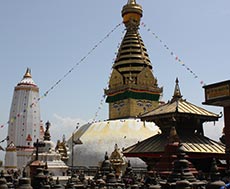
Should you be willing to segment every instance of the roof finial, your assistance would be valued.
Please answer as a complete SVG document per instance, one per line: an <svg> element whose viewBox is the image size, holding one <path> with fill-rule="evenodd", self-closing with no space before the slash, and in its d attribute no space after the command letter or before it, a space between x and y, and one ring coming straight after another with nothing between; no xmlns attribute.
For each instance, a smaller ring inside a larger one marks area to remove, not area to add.
<svg viewBox="0 0 230 189"><path fill-rule="evenodd" d="M31 69L29 68L28 67L24 76L24 78L32 78L31 73Z"/></svg>
<svg viewBox="0 0 230 189"><path fill-rule="evenodd" d="M142 16L142 11L143 13L142 7L136 3L136 0L128 0L127 4L123 7L122 12L123 22L127 28L138 28L139 24L140 24L140 20Z"/></svg>
<svg viewBox="0 0 230 189"><path fill-rule="evenodd" d="M19 85L31 85L36 86L36 85L33 80L32 77L31 73L31 69L29 68L27 68L25 73L22 79L18 84Z"/></svg>
<svg viewBox="0 0 230 189"><path fill-rule="evenodd" d="M136 0L128 0L128 3L126 4L136 4Z"/></svg>
<svg viewBox="0 0 230 189"><path fill-rule="evenodd" d="M171 101L173 102L182 98L182 97L179 86L179 81L177 77L176 79L176 83L174 91L174 93L173 97Z"/></svg>

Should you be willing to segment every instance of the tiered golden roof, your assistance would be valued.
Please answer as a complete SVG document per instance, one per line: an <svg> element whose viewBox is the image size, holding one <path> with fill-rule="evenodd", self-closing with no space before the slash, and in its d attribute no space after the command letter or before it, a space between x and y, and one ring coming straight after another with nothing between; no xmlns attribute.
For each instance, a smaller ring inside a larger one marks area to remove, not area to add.
<svg viewBox="0 0 230 189"><path fill-rule="evenodd" d="M137 4L135 0L128 0L128 3L123 7L122 12L123 22L126 28L126 33L123 39L121 44L115 61L113 67L113 71L109 83L109 88L104 92L107 96L106 102L110 103L110 119L124 118L131 117L135 117L148 110L152 109L158 105L159 98L163 88L159 88L157 84L157 80L154 76L152 70L152 65L150 60L146 49L138 30L140 25L140 21L142 16L143 11L141 6ZM118 108L119 113L112 107ZM148 107L143 109L146 103ZM121 108L126 109L122 112ZM131 98L133 100L126 101ZM141 102L137 102L137 100L141 100ZM143 106L140 109L140 104Z"/></svg>
<svg viewBox="0 0 230 189"><path fill-rule="evenodd" d="M142 71L144 67L148 67L152 70L152 67L148 54L141 37L138 31L138 28L140 23L140 19L142 15L142 9L140 5L136 4L137 3L133 0L134 1L129 1L127 5L124 6L122 11L123 21L126 26L127 31L120 46L118 54L114 64L113 67L115 69L125 77L129 77L129 79L137 77L138 74Z"/></svg>
<svg viewBox="0 0 230 189"><path fill-rule="evenodd" d="M142 120L148 121L149 120L157 122L155 119L159 120L157 119L160 117L172 117L172 114L176 114L174 113L180 114L184 116L189 115L196 117L204 121L217 121L219 117L219 115L197 106L189 102L185 99L182 98L182 95L180 90L179 83L178 79L176 79L176 82L173 96L171 100L167 103L147 113L142 115Z"/></svg>

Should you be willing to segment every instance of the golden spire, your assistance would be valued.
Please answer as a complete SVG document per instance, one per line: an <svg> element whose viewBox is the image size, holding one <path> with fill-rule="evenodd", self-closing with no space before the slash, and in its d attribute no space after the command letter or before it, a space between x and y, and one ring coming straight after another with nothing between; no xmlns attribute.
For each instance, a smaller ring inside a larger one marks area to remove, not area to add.
<svg viewBox="0 0 230 189"><path fill-rule="evenodd" d="M162 93L162 88L158 88L157 80L154 76L152 70L152 65L148 55L147 50L141 37L139 33L139 28L143 10L141 6L136 3L136 0L128 0L126 4L123 7L122 12L123 22L126 28L126 32L122 41L115 60L113 66L113 70L110 79L109 84L109 88L105 90L105 94L107 95L106 102L109 103L109 119L114 119L130 117L136 117L144 112L154 108L154 107L158 106L160 94ZM147 110L143 103L143 102L148 104ZM140 105L140 101L141 102L143 106Z"/></svg>
<svg viewBox="0 0 230 189"><path fill-rule="evenodd" d="M172 101L175 101L182 98L182 97L179 86L179 81L177 77L176 79L176 83L174 91L174 95L173 96Z"/></svg>
<svg viewBox="0 0 230 189"><path fill-rule="evenodd" d="M140 24L140 20L142 16L142 8L140 5L136 4L136 0L128 0L127 4L123 6L122 15L123 19L123 23L124 23L127 29L127 31L125 35L121 45L118 52L113 68L118 69L118 70L121 74L125 74L128 75L124 77L130 77L130 81L131 83L134 76L137 75L132 73L138 73L142 71L143 67L148 67L152 69L151 61L150 60L142 39L138 31L138 28Z"/></svg>
<svg viewBox="0 0 230 189"><path fill-rule="evenodd" d="M33 80L32 77L31 73L31 69L29 68L28 67L22 79L18 84L19 85L31 85L36 86L36 85Z"/></svg>
<svg viewBox="0 0 230 189"><path fill-rule="evenodd" d="M31 73L31 69L29 68L27 68L26 72L23 78L32 78Z"/></svg>

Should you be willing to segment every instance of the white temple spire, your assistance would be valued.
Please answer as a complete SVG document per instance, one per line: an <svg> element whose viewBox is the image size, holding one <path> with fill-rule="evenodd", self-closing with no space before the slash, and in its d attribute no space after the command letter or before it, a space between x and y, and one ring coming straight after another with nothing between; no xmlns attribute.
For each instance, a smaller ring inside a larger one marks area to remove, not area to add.
<svg viewBox="0 0 230 189"><path fill-rule="evenodd" d="M9 139L6 145L8 145L12 142L16 146L17 152L17 167L21 169L27 164L30 159L31 154L34 149L33 143L38 139L40 139L40 109L38 101L39 95L39 89L33 80L31 75L31 71L28 67L21 81L17 85L14 89L14 93L10 112L9 121L8 133Z"/></svg>

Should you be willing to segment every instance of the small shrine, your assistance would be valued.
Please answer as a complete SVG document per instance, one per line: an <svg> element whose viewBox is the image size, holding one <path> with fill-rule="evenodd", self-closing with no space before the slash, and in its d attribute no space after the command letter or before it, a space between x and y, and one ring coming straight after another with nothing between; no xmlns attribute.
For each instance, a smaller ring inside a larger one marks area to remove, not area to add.
<svg viewBox="0 0 230 189"><path fill-rule="evenodd" d="M69 158L69 154L70 154L69 148L65 139L65 135L63 135L63 137L62 141L58 140L55 148L56 151L59 152L60 156L61 154L61 160L65 162L66 163Z"/></svg>
<svg viewBox="0 0 230 189"><path fill-rule="evenodd" d="M126 157L138 157L142 159L148 165L150 169L155 168L158 162L160 162L168 144L173 142L175 145L175 142L180 143L183 152L187 154L189 160L194 166L198 171L208 172L210 168L212 160L215 156L216 159L225 159L225 145L221 143L208 138L209 137L204 136L203 124L204 122L217 121L220 116L195 105L182 98L182 95L179 86L179 82L177 78L174 93L172 99L167 103L141 116L142 121L148 121L153 122L161 128L161 133L160 133L125 149L123 152ZM169 132L173 132L171 128L174 128L174 134Z"/></svg>
<svg viewBox="0 0 230 189"><path fill-rule="evenodd" d="M51 141L51 137L49 129L51 124L49 123L51 122L46 122L46 129L44 135L44 140L42 141L37 141L34 145L36 149L34 153L32 158L33 160L31 164L29 165L33 165L37 163L34 162L39 162L39 165L44 165L44 163L47 167L47 170L53 175L57 176L61 176L65 175L68 169L68 167L61 159L61 154L56 150L55 149L55 144Z"/></svg>
<svg viewBox="0 0 230 189"><path fill-rule="evenodd" d="M125 171L127 164L127 160L123 154L120 149L119 149L117 144L115 144L115 148L114 150L111 154L109 159L113 167L113 168L115 171L116 176L120 177Z"/></svg>
<svg viewBox="0 0 230 189"><path fill-rule="evenodd" d="M17 170L17 149L14 143L11 141L6 148L5 163L5 169L7 170L9 170L14 169L12 170Z"/></svg>
<svg viewBox="0 0 230 189"><path fill-rule="evenodd" d="M100 173L104 176L106 176L113 171L113 168L111 163L109 159L108 153L106 151L104 159L101 164L100 167L99 172L100 170Z"/></svg>

